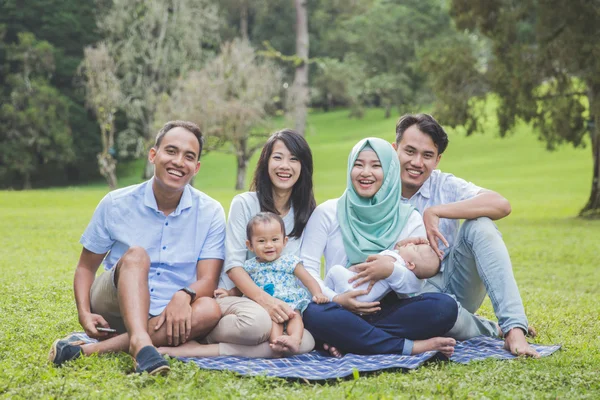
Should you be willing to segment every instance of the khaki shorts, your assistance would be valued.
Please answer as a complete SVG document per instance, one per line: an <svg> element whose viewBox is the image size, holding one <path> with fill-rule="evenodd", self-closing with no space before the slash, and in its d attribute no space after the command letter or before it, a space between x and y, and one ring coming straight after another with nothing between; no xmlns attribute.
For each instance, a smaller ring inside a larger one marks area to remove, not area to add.
<svg viewBox="0 0 600 400"><path fill-rule="evenodd" d="M90 291L90 296L91 312L102 316L108 323L110 327L116 329L118 333L126 333L125 325L120 312L118 292L114 282L114 278L116 267L112 267L110 271L105 271L95 279Z"/></svg>

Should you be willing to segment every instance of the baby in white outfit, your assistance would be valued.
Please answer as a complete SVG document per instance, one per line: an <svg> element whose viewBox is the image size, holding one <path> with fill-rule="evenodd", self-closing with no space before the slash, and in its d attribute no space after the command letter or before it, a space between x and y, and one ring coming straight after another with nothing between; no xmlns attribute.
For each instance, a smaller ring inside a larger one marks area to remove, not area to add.
<svg viewBox="0 0 600 400"><path fill-rule="evenodd" d="M378 254L395 258L394 271L388 278L376 282L369 293L356 297L357 301L366 302L380 301L387 293L393 290L401 294L420 293L425 279L433 277L439 272L440 260L429 244L415 244L411 243L401 246L397 251L386 250ZM354 290L365 290L370 286L368 282L353 288L354 283L348 283L349 279L358 274L341 265L334 265L327 273L324 281L327 287L339 294Z"/></svg>

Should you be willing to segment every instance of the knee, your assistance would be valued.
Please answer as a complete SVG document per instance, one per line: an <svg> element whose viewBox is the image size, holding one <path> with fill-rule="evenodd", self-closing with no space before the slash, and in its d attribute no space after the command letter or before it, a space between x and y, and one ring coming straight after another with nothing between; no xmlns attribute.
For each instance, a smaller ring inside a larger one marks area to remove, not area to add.
<svg viewBox="0 0 600 400"><path fill-rule="evenodd" d="M209 325L213 326L217 324L221 317L221 311L219 306L216 301L212 298L206 297L201 297L193 302L192 307L192 319L193 317L192 325L196 326L200 324Z"/></svg>
<svg viewBox="0 0 600 400"><path fill-rule="evenodd" d="M479 218L467 220L463 223L463 227L465 234L473 238L487 238L497 236L500 234L494 222L490 218L486 217L479 217Z"/></svg>
<svg viewBox="0 0 600 400"><path fill-rule="evenodd" d="M458 304L456 300L450 296L442 293L432 293L429 295L433 295L436 301L437 305L436 309L438 310L437 314L437 318L436 325L440 326L440 331L447 332L454 326L457 320L458 316Z"/></svg>
<svg viewBox="0 0 600 400"><path fill-rule="evenodd" d="M150 258L148 254L144 248L137 246L131 246L125 253L121 258L119 263L121 268L140 268L149 269L150 263Z"/></svg>

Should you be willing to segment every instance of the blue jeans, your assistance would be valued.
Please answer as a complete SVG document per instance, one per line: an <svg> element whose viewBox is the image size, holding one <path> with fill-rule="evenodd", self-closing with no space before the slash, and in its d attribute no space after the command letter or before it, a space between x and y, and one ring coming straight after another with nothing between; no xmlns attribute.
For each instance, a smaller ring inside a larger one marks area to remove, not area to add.
<svg viewBox="0 0 600 400"><path fill-rule="evenodd" d="M487 216L465 221L460 228L456 242L443 261L441 272L429 279L422 292L439 292L453 295L460 304L457 323L447 335L462 340L481 335L497 337L498 332L496 323L474 315L481 305L487 292L491 300L499 324L504 334L514 328L520 328L527 332L528 324L523 305L513 273L509 255L500 233L495 224Z"/></svg>
<svg viewBox="0 0 600 400"><path fill-rule="evenodd" d="M313 336L318 343L327 343L337 348L344 353L365 354L397 354L410 355L413 347L413 340L426 339L446 334L456 323L458 312L457 302L449 296L439 293L428 293L405 299L398 299L394 292L381 299L381 311L367 316L360 316L351 312L334 302L322 304L310 303L303 315L304 326Z"/></svg>

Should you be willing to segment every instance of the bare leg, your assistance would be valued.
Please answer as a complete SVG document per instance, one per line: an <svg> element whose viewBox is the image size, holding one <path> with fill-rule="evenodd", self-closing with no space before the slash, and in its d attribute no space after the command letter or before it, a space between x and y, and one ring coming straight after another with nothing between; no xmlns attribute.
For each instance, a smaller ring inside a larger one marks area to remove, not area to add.
<svg viewBox="0 0 600 400"><path fill-rule="evenodd" d="M144 249L140 247L131 247L121 258L116 265L115 280L119 297L119 306L129 337L129 353L135 357L139 351L144 347L152 344L152 340L148 332L147 327L149 307L150 303L148 285L148 276L150 265L150 259Z"/></svg>
<svg viewBox="0 0 600 400"><path fill-rule="evenodd" d="M203 297L196 300L192 305L192 325L191 338L203 338L217 323L220 317L220 310L214 299ZM129 342L129 335L126 333L100 342L83 345L82 349L85 355L89 355L95 353L101 354L111 352L126 352L130 349ZM166 327L164 324L159 330L154 330L158 317L154 317L148 321L146 316L146 327L152 341L155 346L166 346L167 342ZM198 346L204 346L195 342ZM171 355L163 350L163 353ZM218 345L217 347L217 356L218 354ZM187 356L182 354L181 356Z"/></svg>
<svg viewBox="0 0 600 400"><path fill-rule="evenodd" d="M272 324L271 331L269 339L271 349L275 352L280 354L285 351L285 347L278 343L277 339L283 336L283 324L273 322ZM288 328L289 330L289 323Z"/></svg>
<svg viewBox="0 0 600 400"><path fill-rule="evenodd" d="M165 354L174 357L210 357L219 356L219 344L201 344L193 340L182 344L176 347L158 347L159 354Z"/></svg>
<svg viewBox="0 0 600 400"><path fill-rule="evenodd" d="M454 346L456 345L456 341L452 338L439 337L435 337L430 339L424 340L415 340L411 354L414 355L423 353L429 351L435 351L440 352L444 355L449 358L451 357L454 351Z"/></svg>
<svg viewBox="0 0 600 400"><path fill-rule="evenodd" d="M302 335L304 331L304 326L300 312L297 310L295 310L295 316L288 321L287 330L288 335L282 335L276 338L274 345L278 345L282 347L285 352L292 354L297 354L299 349L302 338Z"/></svg>

